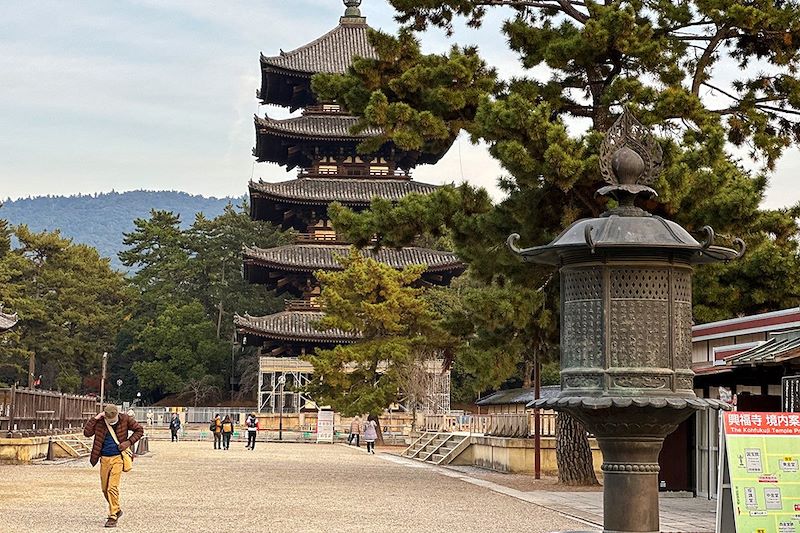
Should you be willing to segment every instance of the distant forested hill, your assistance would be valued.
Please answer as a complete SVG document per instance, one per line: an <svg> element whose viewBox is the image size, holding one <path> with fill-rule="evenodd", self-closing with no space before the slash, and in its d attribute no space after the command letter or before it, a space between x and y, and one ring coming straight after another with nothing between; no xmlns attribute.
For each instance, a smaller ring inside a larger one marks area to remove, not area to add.
<svg viewBox="0 0 800 533"><path fill-rule="evenodd" d="M201 212L211 219L220 214L229 202L235 205L243 201L239 198L208 198L175 191L132 191L121 193L113 192L94 195L60 196L38 197L4 201L0 211L0 218L8 220L12 225L27 224L33 231L54 230L59 229L64 236L72 238L76 243L84 243L95 247L102 256L110 258L112 267L125 271L116 254L122 249L123 234L134 229L133 219L149 217L150 209L167 210L179 214L184 225L189 226L193 221L196 213Z"/></svg>

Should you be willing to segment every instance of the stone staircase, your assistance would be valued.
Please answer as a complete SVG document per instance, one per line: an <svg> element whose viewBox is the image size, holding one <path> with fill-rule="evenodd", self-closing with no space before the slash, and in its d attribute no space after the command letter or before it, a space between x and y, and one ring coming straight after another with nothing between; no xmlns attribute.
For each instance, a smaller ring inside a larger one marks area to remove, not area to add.
<svg viewBox="0 0 800 533"><path fill-rule="evenodd" d="M400 454L405 457L436 465L446 465L450 463L470 445L470 433L429 432L425 432Z"/></svg>

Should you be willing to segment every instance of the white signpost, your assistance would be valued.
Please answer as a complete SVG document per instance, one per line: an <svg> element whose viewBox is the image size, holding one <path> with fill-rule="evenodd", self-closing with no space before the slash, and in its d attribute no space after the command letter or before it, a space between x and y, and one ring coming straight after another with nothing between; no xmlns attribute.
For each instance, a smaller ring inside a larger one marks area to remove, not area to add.
<svg viewBox="0 0 800 533"><path fill-rule="evenodd" d="M334 437L334 412L329 410L322 410L317 412L317 442L333 443Z"/></svg>

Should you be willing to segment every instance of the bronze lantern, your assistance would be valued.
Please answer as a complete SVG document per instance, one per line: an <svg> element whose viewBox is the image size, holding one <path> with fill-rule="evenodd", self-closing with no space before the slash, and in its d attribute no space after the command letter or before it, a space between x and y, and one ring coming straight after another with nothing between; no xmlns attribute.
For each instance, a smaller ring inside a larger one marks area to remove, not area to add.
<svg viewBox="0 0 800 533"><path fill-rule="evenodd" d="M555 399L534 401L531 406L566 412L578 419L596 438L603 454L604 492L604 527L606 532L659 532L658 457L665 437L697 410L727 407L721 401L697 398L693 390L693 374L691 367L692 290L693 265L741 257L745 244L737 238L734 249L714 245L714 231L705 226L706 239L700 243L676 223L648 213L635 205L635 198L657 196L651 186L660 172L662 153L659 145L642 125L626 110L607 133L600 156L601 173L608 184L597 192L615 199L616 207L596 218L577 220L550 244L524 249L517 248L518 234L510 235L507 245L525 261L559 267L561 286L561 394Z"/></svg>

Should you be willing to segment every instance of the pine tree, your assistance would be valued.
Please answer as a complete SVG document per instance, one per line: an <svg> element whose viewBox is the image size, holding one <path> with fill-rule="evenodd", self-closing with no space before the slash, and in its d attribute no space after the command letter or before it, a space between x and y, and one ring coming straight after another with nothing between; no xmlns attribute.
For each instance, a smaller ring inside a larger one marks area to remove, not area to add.
<svg viewBox="0 0 800 533"><path fill-rule="evenodd" d="M426 362L441 357L448 347L449 337L440 327L436 315L422 296L422 289L415 286L426 269L424 265L409 266L401 271L366 257L353 248L348 256L340 258L345 270L314 273L322 285L321 300L325 313L317 327L322 330L333 329L360 337L356 343L339 345L331 349L318 349L315 354L307 357L314 367L313 378L306 391L321 405L329 405L347 417L367 413L378 415L392 404L406 397L413 405L421 393L414 387Z"/></svg>
<svg viewBox="0 0 800 533"><path fill-rule="evenodd" d="M321 98L340 101L363 118L361 126L378 126L387 133L376 142L392 141L405 149L427 151L451 143L461 128L486 144L508 174L499 180L507 197L497 205L487 205L485 192L466 186L446 187L427 197L408 197L395 207L375 201L370 212L356 214L337 207L331 210L337 228L363 244L377 232L381 245L402 246L417 234L450 231L459 254L469 263L472 276L491 285L540 288L554 275L550 270L519 264L501 245L508 233L519 232L525 245L545 244L576 219L601 214L608 206L593 195L601 182L597 157L604 134L624 105L659 135L664 155L663 172L655 186L661 196L644 207L655 213L675 220L694 233L707 224L716 228L721 245L740 235L750 250L742 262L698 268L694 289L695 319L700 322L797 305L800 300L797 222L800 206L774 210L760 209L770 172L785 149L800 139L800 84L794 75L800 65L800 11L794 3L725 1L695 2L611 2L436 0L390 0L406 28L396 37L375 33L371 37L380 59L359 59L345 76L317 75L313 85ZM550 79L525 76L502 83L474 49L454 50L449 54L424 56L411 32L432 25L451 31L454 18L464 16L476 27L492 6L510 6L514 10L501 29L510 48L518 54L523 68L546 67ZM730 145L750 148L750 155L762 168L750 171L728 153ZM523 333L535 337L545 333L535 327ZM546 298L551 312L556 312L556 298Z"/></svg>

